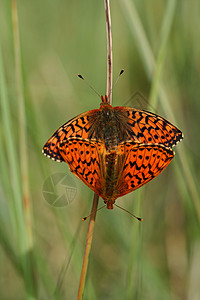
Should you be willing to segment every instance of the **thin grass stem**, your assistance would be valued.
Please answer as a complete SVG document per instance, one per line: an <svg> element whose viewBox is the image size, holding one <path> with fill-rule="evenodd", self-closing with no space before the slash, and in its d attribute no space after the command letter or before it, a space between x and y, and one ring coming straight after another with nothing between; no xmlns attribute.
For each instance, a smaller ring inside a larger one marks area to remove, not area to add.
<svg viewBox="0 0 200 300"><path fill-rule="evenodd" d="M84 290L86 277L88 266L89 258L92 242L94 229L96 214L96 212L98 204L99 196L96 194L94 194L93 203L91 213L92 213L90 218L87 236L86 240L86 244L84 256L83 261L82 268L79 285L78 295L77 300L81 300L83 298L83 294Z"/></svg>
<svg viewBox="0 0 200 300"><path fill-rule="evenodd" d="M111 103L112 95L112 66L113 62L112 55L112 38L111 23L110 8L110 4L109 0L105 0L105 5L106 23L107 41L107 84L106 95L107 93L109 103Z"/></svg>
<svg viewBox="0 0 200 300"><path fill-rule="evenodd" d="M143 224L140 224L140 222L134 222L130 228L129 236L130 238L130 246L128 256L128 264L126 282L126 293L125 298L126 300L135 299L140 299L141 288L142 274L141 270L142 270L143 248ZM134 207L134 211L139 211L140 215L141 214L142 206L142 200L144 197L144 189L142 189L137 191L137 202L136 200L134 204L133 202Z"/></svg>
<svg viewBox="0 0 200 300"><path fill-rule="evenodd" d="M21 166L22 188L23 206L24 210L25 220L27 233L27 237L29 252L33 246L32 230L31 223L32 225L31 215L30 196L28 178L29 178L28 173L28 162L27 147L26 124L25 101L23 91L23 82L21 56L20 42L19 29L18 16L17 5L16 0L12 0L12 15L13 23L14 45L15 60L16 80L17 92L19 111L19 135L20 143L19 141L20 149L20 162Z"/></svg>
<svg viewBox="0 0 200 300"><path fill-rule="evenodd" d="M19 116L19 135L20 157L20 163L21 187L22 194L21 199L24 220L23 224L24 230L24 238L26 246L26 250L21 257L21 261L23 265L24 274L24 279L26 286L28 299L35 299L34 295L35 293L33 274L32 265L32 260L31 255L33 247L32 228L31 212L30 207L30 197L28 179L28 167L27 150L26 129L26 125L25 102L23 92L23 82L21 56L19 28L18 16L17 5L16 0L12 0L11 4L13 28L14 46L15 65L16 77L17 96L18 100ZM20 231L18 234L22 234Z"/></svg>
<svg viewBox="0 0 200 300"><path fill-rule="evenodd" d="M88 267L89 257L91 249L92 242L94 229L96 213L98 205L99 197L97 194L94 194L93 203L91 213L86 241L86 245L85 250L83 261L81 274L80 278L78 294L77 300L82 300L84 291L87 272ZM111 104L112 81L112 36L111 27L110 6L110 2L109 0L105 0L105 9L106 19L107 41L107 93L108 97L109 96L108 100Z"/></svg>
<svg viewBox="0 0 200 300"><path fill-rule="evenodd" d="M177 1L171 0L167 2L167 4L166 11L163 22L160 35L160 45L156 62L156 65L152 82L149 98L149 103L150 103L152 107L156 107L157 102L158 98L157 96L158 94L158 90L161 79L163 69L166 55L168 49L167 45L169 38L174 17Z"/></svg>

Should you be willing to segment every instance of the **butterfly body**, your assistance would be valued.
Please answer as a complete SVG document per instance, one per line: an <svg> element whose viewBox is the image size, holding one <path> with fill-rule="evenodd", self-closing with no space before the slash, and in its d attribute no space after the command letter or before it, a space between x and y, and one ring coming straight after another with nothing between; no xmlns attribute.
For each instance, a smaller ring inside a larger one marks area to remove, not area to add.
<svg viewBox="0 0 200 300"><path fill-rule="evenodd" d="M171 148L182 139L182 135L181 131L165 119L155 114L149 112L128 107L112 107L107 101L107 97L102 97L102 102L99 109L95 109L79 115L61 126L52 136L47 142L43 148L43 153L54 160L67 162L72 172L77 176L88 186L100 196L102 197L107 206L111 210L116 199L136 189L145 184L162 172L174 157L174 153Z"/></svg>

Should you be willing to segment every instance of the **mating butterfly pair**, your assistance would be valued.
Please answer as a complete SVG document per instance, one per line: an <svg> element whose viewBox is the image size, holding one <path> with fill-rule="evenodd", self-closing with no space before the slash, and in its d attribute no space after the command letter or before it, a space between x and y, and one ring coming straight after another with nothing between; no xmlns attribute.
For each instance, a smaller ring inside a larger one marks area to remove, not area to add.
<svg viewBox="0 0 200 300"><path fill-rule="evenodd" d="M43 152L47 157L60 162L65 161L69 166L71 171L83 181L87 186L104 199L108 209L112 209L116 199L142 186L154 178L162 172L172 160L175 154L171 148L181 141L183 136L181 131L165 119L153 113L128 107L112 107L108 102L107 96L101 96L102 101L99 109L95 109L81 114L61 126L52 136L43 147Z"/></svg>

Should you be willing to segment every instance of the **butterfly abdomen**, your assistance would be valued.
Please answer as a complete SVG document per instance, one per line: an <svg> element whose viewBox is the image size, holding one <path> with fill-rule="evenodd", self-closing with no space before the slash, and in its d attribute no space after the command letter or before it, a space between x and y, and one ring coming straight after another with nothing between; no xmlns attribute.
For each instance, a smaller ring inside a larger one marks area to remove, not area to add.
<svg viewBox="0 0 200 300"><path fill-rule="evenodd" d="M121 170L121 166L123 163L124 158L124 154L120 153L119 155L118 150L113 150L105 153L104 157L105 165L106 165L104 177L102 195L101 195L107 205L107 209L112 209L114 204L115 200L117 197L116 195L118 194L116 188L120 171Z"/></svg>
<svg viewBox="0 0 200 300"><path fill-rule="evenodd" d="M113 194L116 183L116 164L117 156L116 151L112 151L112 152L105 155L106 172L105 177L105 182L103 192L107 197L111 197Z"/></svg>

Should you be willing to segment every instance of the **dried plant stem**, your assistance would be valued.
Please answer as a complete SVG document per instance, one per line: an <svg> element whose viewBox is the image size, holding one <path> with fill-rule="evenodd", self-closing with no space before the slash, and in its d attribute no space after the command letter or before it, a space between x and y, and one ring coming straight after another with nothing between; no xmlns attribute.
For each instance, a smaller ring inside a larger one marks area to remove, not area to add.
<svg viewBox="0 0 200 300"><path fill-rule="evenodd" d="M94 194L93 203L91 212L92 212L89 223L88 231L86 240L86 244L82 268L79 285L78 295L77 300L81 300L82 299L85 283L88 265L90 251L92 242L95 220L99 197L97 194Z"/></svg>
<svg viewBox="0 0 200 300"><path fill-rule="evenodd" d="M89 259L89 255L90 253L93 236L96 213L96 212L98 205L99 196L96 194L94 194L93 202L89 224L87 236L86 243L85 251L83 261L81 274L80 278L78 294L77 300L82 300L84 290L87 271ZM111 102L112 84L112 42L111 25L110 8L110 4L109 0L105 0L106 25L107 33L107 86L106 93L108 96L108 101Z"/></svg>
<svg viewBox="0 0 200 300"><path fill-rule="evenodd" d="M109 103L111 103L112 93L112 36L111 25L110 6L110 2L109 0L105 0L105 6L106 22L107 40L107 84L106 95L107 93Z"/></svg>

